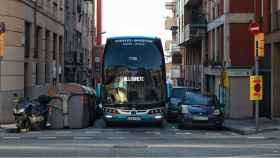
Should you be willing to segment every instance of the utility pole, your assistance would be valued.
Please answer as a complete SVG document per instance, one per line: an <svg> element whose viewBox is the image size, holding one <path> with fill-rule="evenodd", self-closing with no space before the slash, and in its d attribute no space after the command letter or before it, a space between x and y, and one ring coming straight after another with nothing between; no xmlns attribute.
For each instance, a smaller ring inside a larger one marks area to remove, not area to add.
<svg viewBox="0 0 280 158"><path fill-rule="evenodd" d="M254 36L254 49L255 53L254 54L255 58L254 59L254 68L255 76L251 76L250 79L250 100L254 101L255 103L255 114L256 132L260 131L259 130L259 101L262 100L263 93L262 90L262 76L259 76L259 58L260 56L264 56L264 33L261 33L259 24L255 22L253 22L249 25L249 29L250 33Z"/></svg>

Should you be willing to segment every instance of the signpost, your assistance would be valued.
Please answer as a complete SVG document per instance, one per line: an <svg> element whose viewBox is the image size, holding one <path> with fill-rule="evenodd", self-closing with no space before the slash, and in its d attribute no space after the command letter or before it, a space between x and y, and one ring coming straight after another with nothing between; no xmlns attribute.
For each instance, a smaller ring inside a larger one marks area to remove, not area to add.
<svg viewBox="0 0 280 158"><path fill-rule="evenodd" d="M255 47L254 52L255 56L264 57L264 33L257 33L254 37L254 49Z"/></svg>
<svg viewBox="0 0 280 158"><path fill-rule="evenodd" d="M0 23L0 57L1 59L4 55L5 41L5 34L6 30L5 23L1 22Z"/></svg>
<svg viewBox="0 0 280 158"><path fill-rule="evenodd" d="M254 42L255 60L255 76L251 76L250 78L250 82L252 79L252 90L253 92L252 97L250 93L250 100L254 100L255 102L255 114L256 128L256 132L260 131L259 130L259 100L262 100L262 77L259 76L259 65L258 60L259 62L259 55L264 56L264 34L260 32L260 28L259 24L255 22L251 22L249 26L249 30L250 34L254 36ZM250 85L251 87L251 84Z"/></svg>

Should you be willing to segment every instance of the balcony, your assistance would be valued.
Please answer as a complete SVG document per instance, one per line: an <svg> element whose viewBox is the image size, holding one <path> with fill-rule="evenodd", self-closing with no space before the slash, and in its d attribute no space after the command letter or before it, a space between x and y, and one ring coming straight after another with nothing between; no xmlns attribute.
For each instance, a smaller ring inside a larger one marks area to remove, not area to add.
<svg viewBox="0 0 280 158"><path fill-rule="evenodd" d="M176 10L176 2L177 1L173 0L170 2L166 2L165 4L165 8L168 10Z"/></svg>
<svg viewBox="0 0 280 158"><path fill-rule="evenodd" d="M171 44L171 53L173 54L177 54L181 53L181 51L180 46L177 45L177 41L173 41Z"/></svg>
<svg viewBox="0 0 280 158"><path fill-rule="evenodd" d="M190 6L197 6L201 4L202 2L202 0L185 0L185 5Z"/></svg>
<svg viewBox="0 0 280 158"><path fill-rule="evenodd" d="M165 20L165 29L168 30L172 30L176 28L177 28L176 19L177 18L171 17L167 17Z"/></svg>
<svg viewBox="0 0 280 158"><path fill-rule="evenodd" d="M189 43L196 42L198 40L202 39L202 38L206 33L206 31L207 25L205 24L200 23L202 24L188 24L185 26L184 39L184 43Z"/></svg>

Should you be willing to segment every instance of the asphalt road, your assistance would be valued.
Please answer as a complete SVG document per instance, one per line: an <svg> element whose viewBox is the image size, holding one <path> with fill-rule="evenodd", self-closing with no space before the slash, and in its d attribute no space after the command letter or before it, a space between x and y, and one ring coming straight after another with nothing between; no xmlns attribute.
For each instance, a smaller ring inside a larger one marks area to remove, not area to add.
<svg viewBox="0 0 280 158"><path fill-rule="evenodd" d="M163 128L150 127L144 126L121 126L105 127L103 121L99 120L94 127L83 129L72 129L48 130L25 133L10 133L5 130L0 131L0 157L178 157L235 157L280 157L280 142L278 137L246 136L242 136L225 130L195 129L184 130L178 129L172 124L165 124Z"/></svg>

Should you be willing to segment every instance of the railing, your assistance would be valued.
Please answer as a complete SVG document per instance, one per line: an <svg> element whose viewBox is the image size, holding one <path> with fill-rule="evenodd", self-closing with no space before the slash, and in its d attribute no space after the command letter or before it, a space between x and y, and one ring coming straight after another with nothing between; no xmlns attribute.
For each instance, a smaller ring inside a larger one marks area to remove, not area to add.
<svg viewBox="0 0 280 158"><path fill-rule="evenodd" d="M201 64L196 64L192 65L187 65L186 68L186 75L187 85L192 87L199 88L200 88L201 84L202 69L203 65Z"/></svg>
<svg viewBox="0 0 280 158"><path fill-rule="evenodd" d="M175 10L176 6L176 1L174 0L170 2L166 2L165 4L165 8L168 10Z"/></svg>
<svg viewBox="0 0 280 158"><path fill-rule="evenodd" d="M171 53L174 54L182 52L180 51L180 49L181 51L180 46L178 46L177 41L173 41L171 45Z"/></svg>
<svg viewBox="0 0 280 158"><path fill-rule="evenodd" d="M187 41L203 37L205 35L206 31L206 24L189 24L185 26L184 41L187 42Z"/></svg>

